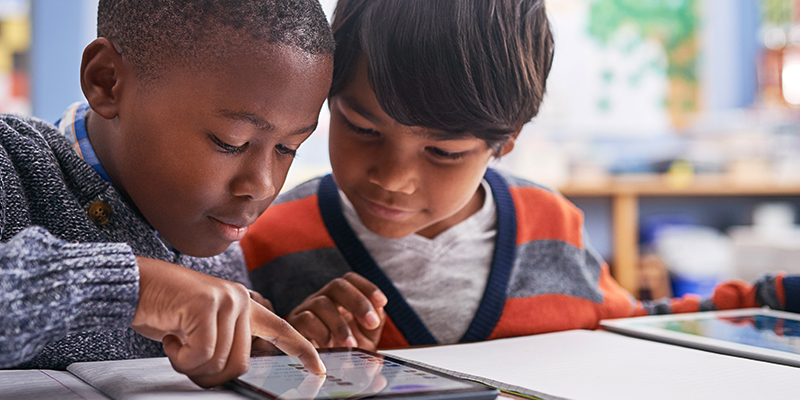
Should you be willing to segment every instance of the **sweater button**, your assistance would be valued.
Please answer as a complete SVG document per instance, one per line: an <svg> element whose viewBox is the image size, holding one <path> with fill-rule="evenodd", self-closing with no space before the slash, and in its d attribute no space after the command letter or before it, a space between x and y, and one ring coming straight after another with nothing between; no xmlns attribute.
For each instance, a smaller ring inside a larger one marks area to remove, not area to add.
<svg viewBox="0 0 800 400"><path fill-rule="evenodd" d="M102 226L107 225L112 214L112 210L111 206L107 203L103 201L94 201L90 206L88 211L88 215L91 220L98 226Z"/></svg>

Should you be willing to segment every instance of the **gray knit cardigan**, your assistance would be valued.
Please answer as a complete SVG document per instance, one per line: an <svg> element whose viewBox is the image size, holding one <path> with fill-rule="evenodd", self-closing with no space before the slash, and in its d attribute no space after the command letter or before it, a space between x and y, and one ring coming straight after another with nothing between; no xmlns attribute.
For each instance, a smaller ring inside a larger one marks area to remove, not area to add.
<svg viewBox="0 0 800 400"><path fill-rule="evenodd" d="M151 227L131 207L111 184L105 181L85 162L72 151L63 135L52 126L40 120L4 115L0 117L0 294L0 368L46 368L63 369L72 362L164 356L161 344L143 337L129 328L138 300L138 271L134 255L169 261L205 273L249 285L240 248L235 244L221 255L209 258L195 258L179 254L162 242ZM113 213L107 225L97 227L87 215L88 207L100 199L112 207Z"/></svg>

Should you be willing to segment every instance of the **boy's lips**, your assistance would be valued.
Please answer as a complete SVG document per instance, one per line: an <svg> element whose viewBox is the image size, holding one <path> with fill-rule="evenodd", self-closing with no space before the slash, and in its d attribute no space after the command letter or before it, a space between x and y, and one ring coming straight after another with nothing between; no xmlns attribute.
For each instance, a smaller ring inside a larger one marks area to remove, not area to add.
<svg viewBox="0 0 800 400"><path fill-rule="evenodd" d="M250 222L245 220L229 220L227 219L223 220L212 217L208 218L213 221L219 231L226 240L232 242L241 240L247 232L250 224Z"/></svg>
<svg viewBox="0 0 800 400"><path fill-rule="evenodd" d="M394 208L382 205L378 203L365 199L366 206L369 212L378 217L389 220L400 220L406 217L412 213L411 211Z"/></svg>

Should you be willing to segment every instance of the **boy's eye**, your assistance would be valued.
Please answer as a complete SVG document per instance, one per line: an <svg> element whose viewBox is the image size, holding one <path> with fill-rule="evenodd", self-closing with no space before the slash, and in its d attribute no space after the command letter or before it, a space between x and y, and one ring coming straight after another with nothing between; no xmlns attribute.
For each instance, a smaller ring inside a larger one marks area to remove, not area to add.
<svg viewBox="0 0 800 400"><path fill-rule="evenodd" d="M234 146L226 143L221 140L214 135L209 135L210 139L220 148L223 153L232 154L237 154L242 152L245 150L249 143L245 143L244 145L240 146Z"/></svg>
<svg viewBox="0 0 800 400"><path fill-rule="evenodd" d="M292 149L284 145L280 144L278 144L275 149L279 154L284 155L288 155L292 157L296 156L297 151L296 149Z"/></svg>
<svg viewBox="0 0 800 400"><path fill-rule="evenodd" d="M351 130L358 134L363 135L369 135L367 136L377 135L378 133L376 130L372 129L362 128L355 125L348 121L345 121L350 130Z"/></svg>
<svg viewBox="0 0 800 400"><path fill-rule="evenodd" d="M450 152L440 149L436 147L427 147L428 151L436 157L449 160L457 160L463 157L464 153L462 152Z"/></svg>

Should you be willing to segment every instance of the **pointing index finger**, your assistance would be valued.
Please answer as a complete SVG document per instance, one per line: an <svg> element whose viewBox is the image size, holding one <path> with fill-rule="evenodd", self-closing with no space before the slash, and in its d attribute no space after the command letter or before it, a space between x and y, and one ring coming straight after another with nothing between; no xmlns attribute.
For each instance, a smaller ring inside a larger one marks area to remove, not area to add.
<svg viewBox="0 0 800 400"><path fill-rule="evenodd" d="M296 357L300 360L309 372L316 374L324 374L326 369L313 345L301 335L286 321L278 317L256 302L251 299L250 308L250 320L251 334L262 338L268 341L277 347L289 356Z"/></svg>

